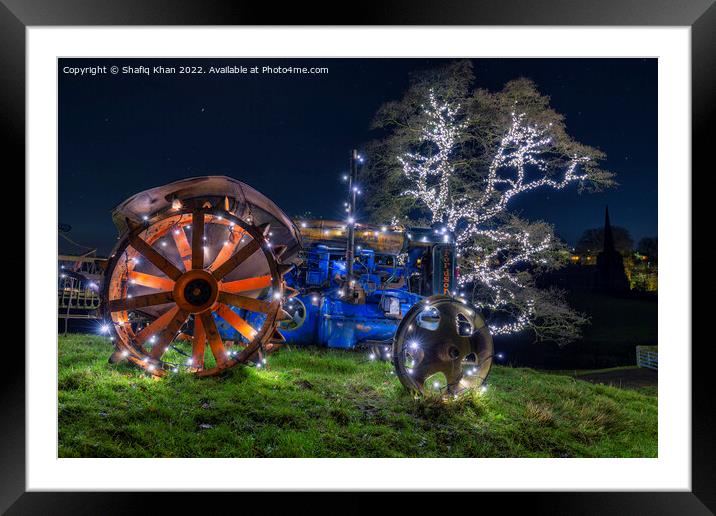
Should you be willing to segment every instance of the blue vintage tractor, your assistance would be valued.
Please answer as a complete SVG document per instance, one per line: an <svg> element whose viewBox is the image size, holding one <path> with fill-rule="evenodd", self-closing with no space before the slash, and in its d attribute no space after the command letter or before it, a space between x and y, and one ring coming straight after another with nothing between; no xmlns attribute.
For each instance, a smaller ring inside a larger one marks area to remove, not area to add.
<svg viewBox="0 0 716 516"><path fill-rule="evenodd" d="M209 176L182 180L136 194L115 208L112 215L121 235L109 259L102 287L102 306L108 332L116 344L112 361L126 359L156 376L185 371L201 376L216 375L238 364L253 363L260 367L265 354L284 344L325 346L344 349L367 348L371 358L390 358L403 385L419 392L438 372L446 378L440 385L451 395L485 381L492 359L492 340L480 314L456 293L456 255L453 236L443 228L411 228L359 224L354 221L290 220L273 202L247 185L229 177ZM355 193L350 208L355 210Z"/></svg>
<svg viewBox="0 0 716 516"><path fill-rule="evenodd" d="M333 348L377 347L390 345L399 324L410 308L425 297L438 294L455 295L455 247L448 232L430 229L385 227L356 224L354 261L350 280L347 269L347 229L345 223L334 221L298 221L304 247L302 262L285 277L287 284L300 293L286 301L284 308L293 318L280 323L281 332L289 343L304 344L318 344Z"/></svg>

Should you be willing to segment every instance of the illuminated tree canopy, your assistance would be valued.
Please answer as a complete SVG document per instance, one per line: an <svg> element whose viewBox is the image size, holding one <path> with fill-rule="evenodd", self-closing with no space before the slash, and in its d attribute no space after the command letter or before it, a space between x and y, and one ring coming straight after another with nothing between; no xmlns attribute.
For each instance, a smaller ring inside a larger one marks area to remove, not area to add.
<svg viewBox="0 0 716 516"><path fill-rule="evenodd" d="M586 319L565 305L562 291L536 288L535 278L539 273L562 266L566 257L564 244L555 237L552 226L544 222L524 220L510 209L514 198L523 195L538 195L554 189L596 190L614 185L613 173L600 169L599 162L605 158L602 151L575 141L567 134L563 116L549 107L549 98L539 93L536 84L526 79L513 80L496 93L472 88L473 79L471 64L465 60L414 78L413 84L400 101L387 103L377 113L374 126L385 135L370 144L370 162L365 171L368 210L374 222L394 220L407 224L427 224L446 228L454 233L459 252L460 286L470 290L472 301L486 313L492 334L507 334L531 329L536 337L565 343L576 338Z"/></svg>

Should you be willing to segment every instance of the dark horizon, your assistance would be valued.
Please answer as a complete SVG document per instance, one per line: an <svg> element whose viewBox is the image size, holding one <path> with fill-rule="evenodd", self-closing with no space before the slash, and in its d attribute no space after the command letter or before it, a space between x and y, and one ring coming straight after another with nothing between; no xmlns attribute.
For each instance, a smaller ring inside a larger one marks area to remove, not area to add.
<svg viewBox="0 0 716 516"><path fill-rule="evenodd" d="M410 72L438 66L449 59L59 59L59 222L73 226L69 236L78 243L97 248L100 255L109 253L117 237L109 211L129 196L146 189L183 178L209 174L228 175L244 181L274 200L290 217L310 211L317 217L340 218L345 185L339 179L347 167L349 150L373 138L368 126L381 103L400 98L408 85ZM583 143L602 149L608 155L602 167L615 172L618 187L596 194L578 194L575 186L560 191L544 190L523 195L510 207L528 218L545 220L555 225L555 232L573 246L584 230L602 226L605 206L609 205L612 225L629 229L634 240L657 235L657 59L473 59L477 86L497 91L509 80L523 76L534 80L542 92L550 96L553 109L565 115L568 133ZM326 66L330 72L325 75L112 75L78 76L61 73L65 66L125 65L178 64ZM78 252L60 238L60 251Z"/></svg>

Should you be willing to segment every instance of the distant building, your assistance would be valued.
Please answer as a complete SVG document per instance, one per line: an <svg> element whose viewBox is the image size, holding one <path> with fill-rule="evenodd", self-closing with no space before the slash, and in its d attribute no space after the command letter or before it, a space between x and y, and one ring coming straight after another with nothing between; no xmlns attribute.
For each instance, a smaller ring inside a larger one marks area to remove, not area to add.
<svg viewBox="0 0 716 516"><path fill-rule="evenodd" d="M620 292L630 290L648 292L656 292L658 288L658 269L656 260L635 252L625 256L615 249L614 238L608 208L605 213L603 247L601 251L589 250L579 253L574 248L568 256L569 264L563 268L544 275L539 279L543 285L550 285L568 289L603 290L613 292Z"/></svg>
<svg viewBox="0 0 716 516"><path fill-rule="evenodd" d="M629 290L629 281L625 273L623 257L614 247L614 243L608 208L608 206L605 211L604 238L604 246L602 251L598 254L597 259L596 287L600 289L612 292L616 292Z"/></svg>

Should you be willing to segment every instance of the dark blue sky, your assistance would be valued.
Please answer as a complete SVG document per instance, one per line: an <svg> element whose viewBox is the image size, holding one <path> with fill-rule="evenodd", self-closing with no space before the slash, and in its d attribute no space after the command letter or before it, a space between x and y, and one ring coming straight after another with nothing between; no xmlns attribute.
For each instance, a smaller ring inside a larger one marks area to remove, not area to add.
<svg viewBox="0 0 716 516"><path fill-rule="evenodd" d="M59 70L59 222L72 225L71 238L107 254L117 237L109 212L117 204L136 192L182 178L208 174L224 174L240 179L270 197L291 216L310 210L316 216L341 217L344 185L338 178L346 168L349 149L372 138L368 125L381 103L400 98L407 86L410 72L441 65L441 59L144 60L98 59L60 59ZM475 59L476 85L497 91L508 80L522 76L530 78L552 99L552 106L566 116L568 132L582 142L602 149L608 155L604 167L615 172L620 186L602 193L578 195L574 187L557 192L544 190L526 194L512 205L528 218L554 222L557 232L572 245L584 229L602 225L604 206L608 203L613 224L629 228L635 240L657 234L657 59ZM123 65L280 65L329 67L328 75L100 75L80 77L62 73L64 66ZM70 250L61 239L59 248Z"/></svg>

